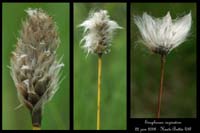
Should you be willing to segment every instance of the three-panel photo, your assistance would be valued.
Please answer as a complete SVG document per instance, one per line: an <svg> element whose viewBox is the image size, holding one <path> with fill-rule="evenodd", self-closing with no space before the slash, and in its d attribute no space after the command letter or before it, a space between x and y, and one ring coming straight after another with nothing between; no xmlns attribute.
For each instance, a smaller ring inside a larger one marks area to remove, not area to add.
<svg viewBox="0 0 200 133"><path fill-rule="evenodd" d="M180 124L171 124L167 126L170 131L177 131L173 126L183 128L188 119L195 122L197 118L197 23L197 2L185 3L152 3L118 2L87 2L65 2L61 3L2 3L2 130L126 130L132 132L150 131L149 127L154 131L159 132L166 131L165 128L159 128L170 121L182 122ZM156 121L163 122L162 125L156 125ZM135 123L142 120L142 126ZM182 131L190 131L188 126ZM191 123L191 131L194 130ZM155 126L150 121L154 121Z"/></svg>

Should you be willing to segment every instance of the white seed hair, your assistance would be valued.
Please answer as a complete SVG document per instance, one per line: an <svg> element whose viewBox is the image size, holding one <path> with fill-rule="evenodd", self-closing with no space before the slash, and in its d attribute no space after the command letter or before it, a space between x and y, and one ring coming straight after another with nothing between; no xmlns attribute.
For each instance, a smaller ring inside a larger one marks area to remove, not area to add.
<svg viewBox="0 0 200 133"><path fill-rule="evenodd" d="M24 70L29 70L31 68L27 65L22 65L21 69Z"/></svg>
<svg viewBox="0 0 200 133"><path fill-rule="evenodd" d="M172 19L169 11L163 18L155 18L149 15L145 12L142 17L138 16L136 16L134 17L134 21L138 28L141 34L144 44L145 45L154 52L158 52L159 54L159 50L165 54L169 53L172 50L177 47L182 43L184 42L187 37L191 27L192 22L191 13L191 12L184 16L173 20Z"/></svg>
<svg viewBox="0 0 200 133"><path fill-rule="evenodd" d="M120 29L123 28L119 26L115 21L111 20L110 21L110 17L108 14L107 10L100 10L96 12L91 12L88 18L82 23L78 26L84 28L84 36L81 41L80 43L82 43L84 42L83 48L87 51L88 55L90 53L95 53L100 54L109 52L109 48L110 48L113 35L113 34L116 29Z"/></svg>

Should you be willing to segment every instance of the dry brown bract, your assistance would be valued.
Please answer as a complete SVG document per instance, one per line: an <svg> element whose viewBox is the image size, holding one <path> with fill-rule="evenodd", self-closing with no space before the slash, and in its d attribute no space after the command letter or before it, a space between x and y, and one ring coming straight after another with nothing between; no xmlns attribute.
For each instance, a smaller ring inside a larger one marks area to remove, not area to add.
<svg viewBox="0 0 200 133"><path fill-rule="evenodd" d="M18 38L16 49L12 52L11 63L11 75L14 81L21 103L25 105L31 111L32 115L33 123L40 124L41 120L41 111L44 104L45 103L50 100L58 88L59 83L60 79L59 73L63 64L56 60L56 50L60 42L60 40L58 36L56 24L53 22L52 17L48 16L43 10L39 9L27 9L28 18L23 23L22 29L20 33L20 38Z"/></svg>

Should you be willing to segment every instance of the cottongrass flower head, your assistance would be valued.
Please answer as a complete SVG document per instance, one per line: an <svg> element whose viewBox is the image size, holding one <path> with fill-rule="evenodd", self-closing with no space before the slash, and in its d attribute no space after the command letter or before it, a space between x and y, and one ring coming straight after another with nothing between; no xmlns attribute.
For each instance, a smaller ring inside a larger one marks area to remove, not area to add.
<svg viewBox="0 0 200 133"><path fill-rule="evenodd" d="M96 12L91 12L88 18L82 23L78 26L84 28L84 36L81 41L81 43L84 42L83 48L87 51L87 53L97 54L98 56L98 74L97 93L97 130L100 130L100 115L101 109L100 105L101 101L101 87L102 67L102 55L108 53L110 50L111 43L114 31L117 29L121 29L122 27L119 26L115 21L111 20L110 21L110 16L109 16L107 11L105 10L100 10Z"/></svg>
<svg viewBox="0 0 200 133"><path fill-rule="evenodd" d="M60 41L57 31L57 27L52 18L48 15L41 9L30 9L26 10L28 17L23 23L22 29L20 33L20 37L17 42L16 49L12 52L11 63L10 70L11 68L11 75L14 81L18 93L19 99L23 105L24 105L30 110L32 117L32 122L34 126L40 126L41 122L41 115L43 105L51 99L57 90L59 86L60 80L60 71L64 64L56 60L56 49L58 48Z"/></svg>
<svg viewBox="0 0 200 133"><path fill-rule="evenodd" d="M168 11L167 15L162 18L154 18L146 13L145 14L144 12L142 17L136 16L134 18L135 23L139 29L140 32L142 36L144 44L152 51L155 53L160 54L161 60L161 68L160 83L160 87L158 95L157 106L156 118L160 118L161 108L161 104L163 92L164 82L164 72L166 55L172 50L177 47L182 43L184 42L188 35L190 30L192 21L191 14L191 13L188 14L180 18L178 18L174 20L172 20L170 13Z"/></svg>
<svg viewBox="0 0 200 133"><path fill-rule="evenodd" d="M191 14L192 13L189 13L186 15L182 17L172 20L170 13L169 11L163 18L155 18L151 16L144 12L142 17L138 16L136 16L134 17L134 21L137 26L138 27L142 37L145 45L151 50L156 53L165 55L185 41L186 37L187 37L190 30L192 21Z"/></svg>
<svg viewBox="0 0 200 133"><path fill-rule="evenodd" d="M109 16L107 11L105 10L100 10L96 12L91 12L88 18L82 23L79 26L84 28L84 36L81 41L81 43L84 42L83 48L87 51L88 55L90 53L102 54L105 53L105 54L109 52L114 31L117 29L121 29L123 27L121 27L114 21L110 20L110 16Z"/></svg>

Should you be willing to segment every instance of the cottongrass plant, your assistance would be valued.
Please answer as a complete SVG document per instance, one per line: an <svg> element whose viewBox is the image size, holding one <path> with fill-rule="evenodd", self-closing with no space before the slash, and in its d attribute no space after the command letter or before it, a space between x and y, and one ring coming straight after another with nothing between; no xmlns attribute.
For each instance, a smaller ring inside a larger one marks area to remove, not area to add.
<svg viewBox="0 0 200 133"><path fill-rule="evenodd" d="M20 102L24 105L30 110L32 121L33 130L41 130L42 112L44 104L51 100L58 88L60 83L60 71L64 64L56 60L56 49L58 48L60 41L57 31L56 25L52 18L48 15L41 9L29 9L25 11L28 15L28 17L23 23L21 32L17 42L16 49L12 52L11 63L10 70L11 68L11 75L17 89L18 95Z"/></svg>
<svg viewBox="0 0 200 133"><path fill-rule="evenodd" d="M156 115L157 118L160 118L161 107L161 103L163 92L164 71L165 61L166 56L175 48L177 47L185 41L189 33L191 26L192 21L191 14L191 13L188 14L182 17L172 20L170 13L169 11L163 18L155 18L151 16L144 12L142 17L138 16L134 16L134 21L138 28L141 34L143 41L144 45L148 47L151 51L161 56L161 69L160 86L158 98L157 110Z"/></svg>
<svg viewBox="0 0 200 133"><path fill-rule="evenodd" d="M111 51L110 50L113 34L116 29L120 29L123 27L121 27L114 21L110 20L110 16L109 16L107 11L105 10L98 10L100 11L92 12L91 12L88 18L82 23L78 26L84 28L84 36L81 41L82 44L84 42L83 48L86 52L87 50L87 54L97 54L98 56L98 80L97 99L97 130L101 129L100 128L100 111L101 85L102 65L102 55L105 54L106 54Z"/></svg>

